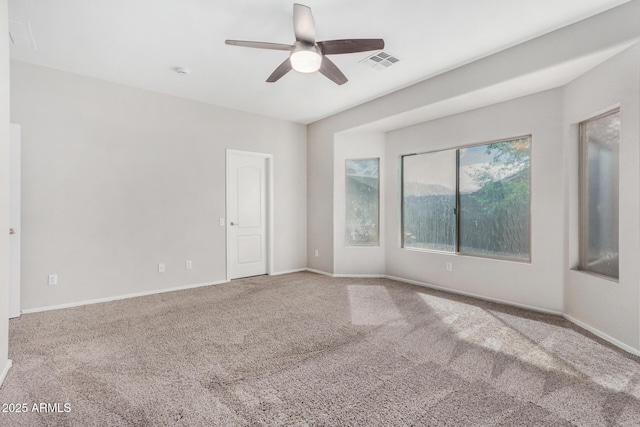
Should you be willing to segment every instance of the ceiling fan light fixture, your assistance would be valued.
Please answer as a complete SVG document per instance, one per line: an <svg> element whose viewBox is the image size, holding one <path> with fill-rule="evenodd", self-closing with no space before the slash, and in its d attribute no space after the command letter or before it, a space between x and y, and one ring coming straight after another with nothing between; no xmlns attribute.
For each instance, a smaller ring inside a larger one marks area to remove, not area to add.
<svg viewBox="0 0 640 427"><path fill-rule="evenodd" d="M314 50L298 50L291 53L290 58L292 68L297 71L303 73L311 73L319 70L322 62L322 55Z"/></svg>
<svg viewBox="0 0 640 427"><path fill-rule="evenodd" d="M277 67L265 82L272 83L277 81L293 69L302 73L312 73L318 71L339 86L349 81L340 70L326 55L344 54L380 50L385 46L383 39L347 39L316 41L315 26L313 16L309 7L295 2L293 8L293 24L296 41L291 45L279 43L239 40L225 40L225 44L245 47L263 49L289 51L289 57Z"/></svg>

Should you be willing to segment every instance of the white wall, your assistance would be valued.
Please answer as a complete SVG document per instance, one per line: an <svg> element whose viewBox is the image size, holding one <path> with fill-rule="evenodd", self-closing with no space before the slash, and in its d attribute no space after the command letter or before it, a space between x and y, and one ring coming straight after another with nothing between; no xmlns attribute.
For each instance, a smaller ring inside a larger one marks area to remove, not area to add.
<svg viewBox="0 0 640 427"><path fill-rule="evenodd" d="M387 168L386 180L387 196L387 275L431 284L454 290L558 312L562 311L564 204L563 179L563 158L559 149L562 145L562 91L557 89L414 126L387 134L386 148ZM399 244L400 236L398 167L400 155L445 149L519 136L532 134L531 153L532 176L531 185L531 263L517 262L403 249ZM453 272L446 272L446 262L453 263Z"/></svg>
<svg viewBox="0 0 640 427"><path fill-rule="evenodd" d="M639 327L640 243L640 48L635 46L596 68L565 87L564 97L565 101L564 111L565 121L568 184L567 189L567 266L565 297L565 312L570 316L634 348L640 348ZM620 163L620 238L619 242L620 258L620 278L618 283L575 270L578 264L578 122L620 106L621 122Z"/></svg>
<svg viewBox="0 0 640 427"><path fill-rule="evenodd" d="M338 166L342 157L340 142L345 135L355 139L358 132L387 132L385 171L386 201L385 274L419 282L427 282L453 290L557 312L566 312L571 318L616 343L634 351L640 348L640 291L640 235L640 172L638 74L638 47L623 51L639 41L640 0L634 0L619 7L530 41L442 74L309 125L308 225L308 266L331 273L354 272L361 267L359 258L350 258L337 241L342 232L340 194L332 194L330 188L340 189ZM533 135L532 152L532 264L403 250L399 246L398 190L397 173L399 155L529 134ZM569 269L576 263L577 155L577 122L617 105L622 105L623 130L621 190L624 204L621 208L621 280L615 285ZM446 273L445 262L453 262L453 272ZM313 256L316 248L322 248L320 259Z"/></svg>
<svg viewBox="0 0 640 427"><path fill-rule="evenodd" d="M344 274L355 275L379 275L385 273L385 244L386 240L385 229L385 188L384 184L385 168L385 135L380 133L364 133L358 134L336 135L334 146L334 198L333 202L334 210L334 267L333 274L338 275ZM346 189L345 164L347 159L362 159L365 158L380 158L380 189L379 246L345 246Z"/></svg>
<svg viewBox="0 0 640 427"><path fill-rule="evenodd" d="M8 26L8 9L6 0L0 0L0 385L10 365L8 358L9 276L9 189L9 125L10 121L9 106L10 81L9 74L9 49Z"/></svg>
<svg viewBox="0 0 640 427"><path fill-rule="evenodd" d="M22 125L22 218L23 236L22 275L22 309L30 309L135 293L225 280L225 229L217 221L225 216L225 148L273 154L275 173L275 272L306 268L306 126L248 114L18 62L12 62L11 120ZM59 274L57 286L47 286L47 274ZM156 269L159 262L166 263L166 273L159 274ZM188 271L184 267L185 260L193 260L193 269Z"/></svg>
<svg viewBox="0 0 640 427"><path fill-rule="evenodd" d="M322 129L316 130L313 124L307 127L308 148L307 171L308 193L307 206L307 221L309 225L307 231L307 267L314 270L327 273L333 273L334 254L333 229L333 191L334 187L333 180L333 135L325 133ZM314 256L318 250L318 257Z"/></svg>
<svg viewBox="0 0 640 427"><path fill-rule="evenodd" d="M640 0L634 0L619 7L490 56L433 77L309 125L308 130L308 225L308 267L333 274L334 225L333 220L334 138L336 134L362 127L380 132L405 126L512 99L564 85L570 80L565 77L573 72L585 70L596 60L600 60L606 50L628 45L640 37L640 28L637 24L637 18L640 14ZM314 249L319 249L320 257L314 257Z"/></svg>

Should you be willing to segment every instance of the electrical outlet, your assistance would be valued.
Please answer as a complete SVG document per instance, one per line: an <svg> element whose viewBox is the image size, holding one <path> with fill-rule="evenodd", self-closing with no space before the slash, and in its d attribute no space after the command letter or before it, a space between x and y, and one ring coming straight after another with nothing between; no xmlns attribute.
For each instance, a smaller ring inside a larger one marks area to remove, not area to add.
<svg viewBox="0 0 640 427"><path fill-rule="evenodd" d="M48 285L57 285L58 277L58 275L56 274L51 274L49 275L48 276Z"/></svg>
<svg viewBox="0 0 640 427"><path fill-rule="evenodd" d="M451 272L453 271L452 263L451 262L447 262L446 265L446 271Z"/></svg>
<svg viewBox="0 0 640 427"><path fill-rule="evenodd" d="M185 269L188 270L192 269L192 260L187 260L185 263Z"/></svg>
<svg viewBox="0 0 640 427"><path fill-rule="evenodd" d="M165 263L162 263L158 264L158 271L159 273L163 273L167 270L166 269Z"/></svg>
<svg viewBox="0 0 640 427"><path fill-rule="evenodd" d="M319 250L316 249L315 252L315 257L319 257Z"/></svg>

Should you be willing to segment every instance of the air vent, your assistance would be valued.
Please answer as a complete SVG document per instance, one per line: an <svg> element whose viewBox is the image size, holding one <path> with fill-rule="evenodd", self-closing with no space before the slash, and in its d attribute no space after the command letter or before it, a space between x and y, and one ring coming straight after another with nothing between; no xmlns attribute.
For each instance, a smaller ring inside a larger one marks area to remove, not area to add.
<svg viewBox="0 0 640 427"><path fill-rule="evenodd" d="M36 45L29 22L10 19L9 22L9 35L12 48L13 47L23 49L31 49L35 50L37 49Z"/></svg>
<svg viewBox="0 0 640 427"><path fill-rule="evenodd" d="M397 57L387 52L381 51L364 59L360 63L364 64L378 70L384 70L400 61Z"/></svg>

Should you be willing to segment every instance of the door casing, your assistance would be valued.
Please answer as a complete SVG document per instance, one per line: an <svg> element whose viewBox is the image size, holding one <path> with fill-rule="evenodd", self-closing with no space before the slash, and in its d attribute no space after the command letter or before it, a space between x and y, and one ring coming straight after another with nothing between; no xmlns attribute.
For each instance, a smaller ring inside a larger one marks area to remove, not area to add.
<svg viewBox="0 0 640 427"><path fill-rule="evenodd" d="M16 231L9 236L10 248L10 278L9 301L9 318L20 317L21 285L21 219L21 125L11 123L10 128L10 228Z"/></svg>

